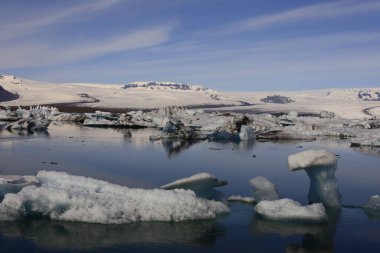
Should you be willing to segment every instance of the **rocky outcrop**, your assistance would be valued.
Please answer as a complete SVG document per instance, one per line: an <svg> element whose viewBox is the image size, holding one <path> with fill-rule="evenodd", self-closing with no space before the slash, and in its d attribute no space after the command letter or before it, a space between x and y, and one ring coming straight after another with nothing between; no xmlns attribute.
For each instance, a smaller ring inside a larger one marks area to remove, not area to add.
<svg viewBox="0 0 380 253"><path fill-rule="evenodd" d="M260 100L261 101L265 103L269 103L284 104L295 102L294 100L293 100L289 97L278 95L274 95L272 96L267 96L267 97Z"/></svg>
<svg viewBox="0 0 380 253"><path fill-rule="evenodd" d="M1 86L0 87L0 102L3 102L15 100L19 98L19 95L17 94L12 93L6 90Z"/></svg>

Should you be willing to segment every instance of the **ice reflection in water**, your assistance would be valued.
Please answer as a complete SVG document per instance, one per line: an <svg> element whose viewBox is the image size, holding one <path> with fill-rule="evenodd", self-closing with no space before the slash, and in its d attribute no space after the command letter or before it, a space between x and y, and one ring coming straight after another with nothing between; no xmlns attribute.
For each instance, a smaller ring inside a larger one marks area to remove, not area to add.
<svg viewBox="0 0 380 253"><path fill-rule="evenodd" d="M121 225L108 225L54 221L46 219L37 219L22 220L15 222L0 222L0 232L7 237L22 237L33 241L35 245L46 248L55 249L94 250L96 249L135 244L157 244L161 245L182 244L205 246L212 244L215 240L215 236L223 234L223 230L216 231L215 221L209 220L190 222L173 223L165 222L145 222ZM207 235L207 240L202 239Z"/></svg>
<svg viewBox="0 0 380 253"><path fill-rule="evenodd" d="M379 152L373 152L371 156L349 146L349 140L327 140L314 142L272 143L216 143L212 142L165 144L160 141L150 142L151 130L93 129L66 123L60 126L52 124L49 129L49 135L37 134L19 136L15 133L4 131L0 134L1 171L5 174L33 174L42 169L64 171L77 175L87 176L133 187L154 188L174 180L204 171L229 181L229 185L219 189L227 196L235 194L246 196L251 194L248 180L258 176L264 176L273 180L283 196L292 198L304 204L308 202L308 189L310 200L315 201L320 196L311 192L318 192L327 182L337 186L331 190L333 196L342 195L345 204L361 205L371 196L379 193ZM5 251L20 252L18 242L30 240L36 245L61 251L65 249L107 252L110 247L113 251L123 252L128 251L132 245L139 245L140 249L145 249L145 245L170 245L170 250L181 252L254 252L359 252L380 252L380 245L377 238L380 224L374 215L369 213L370 221L362 210L342 208L334 213L328 209L329 223L322 225L307 225L272 222L256 219L252 205L232 204L233 211L229 216L221 217L214 221L166 224L141 223L117 226L109 226L89 224L68 223L44 220L33 220L0 224L0 248ZM338 160L339 169L321 170L308 175L302 172L288 172L286 163L288 155L302 150L324 148L341 156ZM197 248L183 250L182 245ZM12 239L16 234L20 236L16 242ZM51 165L50 161L56 161L59 165ZM118 251L111 248L121 246ZM319 173L327 177L318 177Z"/></svg>
<svg viewBox="0 0 380 253"><path fill-rule="evenodd" d="M340 218L341 210L340 208L327 208L327 212L329 219L327 223L319 224L308 223L284 222L264 220L258 216L254 217L251 224L253 232L259 234L278 234L287 237L298 235L302 235L302 240L298 243L287 243L286 252L334 252L334 235Z"/></svg>

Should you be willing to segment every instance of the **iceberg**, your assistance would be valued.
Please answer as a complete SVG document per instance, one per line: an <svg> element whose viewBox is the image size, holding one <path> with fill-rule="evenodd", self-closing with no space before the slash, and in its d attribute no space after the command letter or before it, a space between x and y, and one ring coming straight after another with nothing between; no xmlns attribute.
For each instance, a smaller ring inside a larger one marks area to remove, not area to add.
<svg viewBox="0 0 380 253"><path fill-rule="evenodd" d="M241 141L251 141L255 139L255 134L253 128L250 127L245 125L242 125L240 130L239 137Z"/></svg>
<svg viewBox="0 0 380 253"><path fill-rule="evenodd" d="M8 175L0 175L0 201L2 201L4 197L7 193L16 193L20 191L23 188L30 185L34 185L39 186L39 182L35 176L28 176Z"/></svg>
<svg viewBox="0 0 380 253"><path fill-rule="evenodd" d="M250 180L250 184L254 187L252 194L253 194L253 198L258 202L262 201L263 200L276 200L280 198L279 194L274 184L264 177L256 177Z"/></svg>
<svg viewBox="0 0 380 253"><path fill-rule="evenodd" d="M227 185L228 181L221 181L217 179L214 175L207 173L199 173L189 177L180 179L165 185L161 186L161 189L169 190L176 189L185 189L193 191L198 197L217 200L220 201L224 200L224 194L221 192L214 189L214 188L223 186Z"/></svg>
<svg viewBox="0 0 380 253"><path fill-rule="evenodd" d="M167 184L160 187L162 189L168 190L175 189L188 189L195 190L213 188L223 186L227 184L227 181L222 181L218 180L213 174L202 172L204 173L201 173L195 174L189 177L180 179Z"/></svg>
<svg viewBox="0 0 380 253"><path fill-rule="evenodd" d="M238 195L234 195L230 196L226 199L230 202L240 202L250 204L255 204L256 202L256 200L252 197L245 197Z"/></svg>
<svg viewBox="0 0 380 253"><path fill-rule="evenodd" d="M363 205L363 209L370 219L376 220L380 220L380 197L379 195L375 195L371 197L367 200L367 202Z"/></svg>
<svg viewBox="0 0 380 253"><path fill-rule="evenodd" d="M282 199L271 201L266 200L260 201L256 206L254 210L264 218L270 220L294 221L301 222L323 222L327 221L327 216L323 204L319 203L303 206L298 202L291 199L284 198L286 199Z"/></svg>
<svg viewBox="0 0 380 253"><path fill-rule="evenodd" d="M336 155L325 150L309 150L290 155L288 159L289 170L293 171L303 169L305 170L310 180L310 185L308 197L310 203L322 203L326 206L333 207L341 207L341 196L338 189L338 183L335 174L337 167L337 160Z"/></svg>
<svg viewBox="0 0 380 253"><path fill-rule="evenodd" d="M142 221L172 221L176 222L189 220L208 219L215 218L217 214L229 213L229 208L221 202L197 198L193 191L181 189L170 190L154 189L150 190L129 188L90 178L70 175L64 172L41 171L36 175L41 187L33 186L35 185L25 187L16 194L12 193L6 194L0 206L0 220L12 220L22 217L39 215L55 220L109 224L118 224Z"/></svg>

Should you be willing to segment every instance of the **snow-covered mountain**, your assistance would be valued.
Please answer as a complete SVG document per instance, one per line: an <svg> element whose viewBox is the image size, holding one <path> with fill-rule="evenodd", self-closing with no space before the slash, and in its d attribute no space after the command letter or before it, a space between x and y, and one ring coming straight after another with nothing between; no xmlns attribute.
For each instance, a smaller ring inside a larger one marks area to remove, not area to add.
<svg viewBox="0 0 380 253"><path fill-rule="evenodd" d="M0 85L3 89L0 92L8 98L13 94L12 100L4 99L0 101L0 106L23 106L57 104L70 104L79 107L93 107L105 110L113 108L118 109L146 109L163 107L171 105L201 108L214 108L219 111L227 110L231 111L244 110L250 110L258 112L285 112L294 111L310 113L324 111L333 112L337 115L347 118L354 118L371 117L380 113L380 92L380 88L354 89L340 89L297 91L238 92L222 92L213 90L197 85L169 82L133 82L126 84L65 83L51 83L35 81L21 78L10 75L0 75ZM280 98L281 102L286 98L286 103L278 103L271 98Z"/></svg>
<svg viewBox="0 0 380 253"><path fill-rule="evenodd" d="M206 88L200 85L194 85L170 82L132 82L124 85L120 84L104 84L82 83L52 83L40 82L16 77L12 75L0 75L0 85L8 92L19 95L16 100L5 102L5 100L0 100L0 105L9 105L13 106L24 105L39 105L69 103L74 103L78 106L112 108L153 108L162 107L170 105L187 106L215 106L221 104L232 105L240 105L241 103L225 96L221 96L218 91Z"/></svg>
<svg viewBox="0 0 380 253"><path fill-rule="evenodd" d="M183 90L200 91L212 93L216 93L216 91L208 88L206 88L200 85L194 85L182 83L168 82L147 81L137 81L135 82L131 82L127 84L126 84L122 87L123 89L138 88L143 88L163 90Z"/></svg>
<svg viewBox="0 0 380 253"><path fill-rule="evenodd" d="M331 90L326 94L329 96L339 97L345 100L349 100L370 101L380 101L380 88L363 88L361 89L337 89Z"/></svg>
<svg viewBox="0 0 380 253"><path fill-rule="evenodd" d="M380 101L380 87L377 91L369 90L363 90L358 92L358 98L362 100L363 101Z"/></svg>

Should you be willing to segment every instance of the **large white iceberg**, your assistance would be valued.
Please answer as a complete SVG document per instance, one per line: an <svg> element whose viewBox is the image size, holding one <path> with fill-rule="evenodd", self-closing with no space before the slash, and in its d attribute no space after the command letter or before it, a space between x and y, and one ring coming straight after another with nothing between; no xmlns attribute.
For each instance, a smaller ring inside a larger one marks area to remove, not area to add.
<svg viewBox="0 0 380 253"><path fill-rule="evenodd" d="M28 186L24 188L17 194L6 194L4 199L0 206L0 220L12 220L21 216L40 215L52 218L50 219L93 223L114 224L127 223L141 221L179 221L215 218L217 214L230 212L227 206L221 202L197 198L193 191L180 189L170 190L155 189L151 190L141 189L133 189L90 178L70 175L64 172L54 172L40 171L36 177L42 186Z"/></svg>
<svg viewBox="0 0 380 253"><path fill-rule="evenodd" d="M274 184L266 178L259 176L261 177L256 177L252 179L249 181L251 185L254 188L252 192L253 196L254 199L258 202L262 201L263 200L276 200L280 198L279 194Z"/></svg>
<svg viewBox="0 0 380 253"><path fill-rule="evenodd" d="M371 197L370 197L366 203L364 204L363 208L370 209L374 211L376 211L380 213L380 197L379 195L375 195Z"/></svg>
<svg viewBox="0 0 380 253"><path fill-rule="evenodd" d="M284 198L286 199L275 200L273 201L261 201L255 206L255 211L266 219L273 220L291 221L308 222L322 222L327 221L327 216L323 204L319 203L303 206L298 202L291 199Z"/></svg>
<svg viewBox="0 0 380 253"><path fill-rule="evenodd" d="M338 183L335 174L337 163L336 154L323 150L309 150L290 155L288 158L289 169L293 171L301 169L305 170L310 180L310 185L308 197L310 203L322 203L326 206L333 207L341 207L341 196L338 189Z"/></svg>

